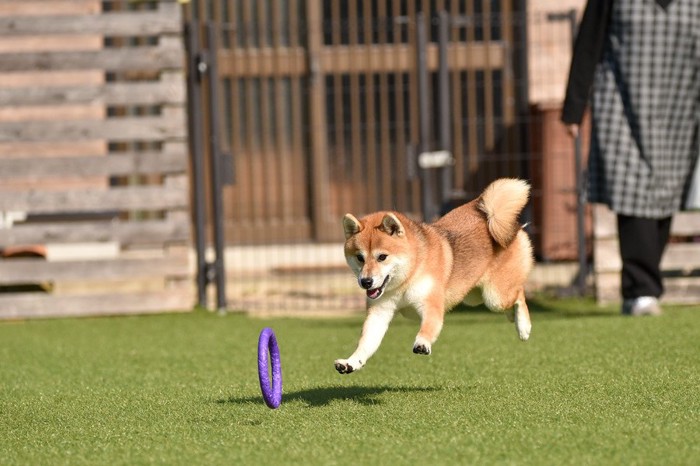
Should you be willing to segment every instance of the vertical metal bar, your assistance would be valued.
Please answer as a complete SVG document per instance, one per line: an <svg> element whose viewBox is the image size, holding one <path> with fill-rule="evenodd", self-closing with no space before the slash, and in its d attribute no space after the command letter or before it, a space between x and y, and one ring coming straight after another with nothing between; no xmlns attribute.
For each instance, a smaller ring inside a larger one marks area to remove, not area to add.
<svg viewBox="0 0 700 466"><path fill-rule="evenodd" d="M395 117L393 136L395 143L394 153L408 155L407 132L407 127L412 123L406 120L405 97L407 87L410 94L410 86L405 85L406 73L402 71L398 65L398 54L392 54L395 72L393 74L393 105L391 111ZM398 163L397 174L397 187L395 192L396 200L395 208L404 211L409 211L412 206L410 199L411 195L408 164ZM392 0L393 30L390 42L393 48L398 48L403 45L402 33L409 27L408 10L402 11L402 0ZM416 168L411 165L411 169Z"/></svg>
<svg viewBox="0 0 700 466"><path fill-rule="evenodd" d="M246 208L250 205L246 201L246 190L245 186L247 176L241 176L237 172L243 173L248 170L247 164L242 160L244 152L243 143L241 101L243 101L240 96L242 85L239 78L234 75L224 80L229 100L226 104L226 108L230 108L230 134L223 137L228 136L228 146L231 152L239 157L236 163L232 163L232 176L238 184L233 193L236 199L236 210L227 215L229 221L238 222L251 217ZM227 47L231 52L240 49L239 36L241 29L239 22L238 13L234 0L228 0L228 17L225 24L227 28Z"/></svg>
<svg viewBox="0 0 700 466"><path fill-rule="evenodd" d="M290 109L289 113L291 121L291 143L292 163L291 179L294 179L294 203L295 215L303 221L310 220L309 216L307 187L308 183L307 167L308 162L304 155L308 152L304 146L304 119L303 78L294 74L290 79ZM300 3L294 0L289 2L289 46L294 49L302 46L301 34ZM295 54L293 61L300 64L306 59L300 54Z"/></svg>
<svg viewBox="0 0 700 466"><path fill-rule="evenodd" d="M330 188L328 156L328 148L326 112L326 78L320 60L324 42L323 35L323 6L320 2L308 1L305 10L307 17L307 47L309 71L307 100L310 126L311 172L311 191L314 238L318 241L326 241L335 236L329 203L327 201L330 196Z"/></svg>
<svg viewBox="0 0 700 466"><path fill-rule="evenodd" d="M430 126L430 119L429 90L427 62L427 33L423 12L419 12L416 16L417 66L417 74L419 114L419 132L420 136L418 157L429 150ZM432 170L427 168L420 168L420 176L422 184L422 191L421 200L423 217L425 221L430 221L438 214L435 204L433 190Z"/></svg>
<svg viewBox="0 0 700 466"><path fill-rule="evenodd" d="M469 67L466 72L466 99L467 101L466 106L468 167L469 176L465 183L469 185L467 192L471 195L476 195L476 191L480 191L485 185L485 180L481 180L478 175L480 170L484 168L485 161L480 161L479 132L479 112L477 102L479 92L476 81L477 74L473 67ZM465 23L466 35L466 42L472 44L476 42L476 18L474 1L469 1L466 6L467 7L466 16L469 20Z"/></svg>
<svg viewBox="0 0 700 466"><path fill-rule="evenodd" d="M514 60L511 56L516 54L516 46L514 41L513 30L514 18L512 0L500 0L499 11L499 18L500 40L505 44L509 44L505 50L507 57L501 72L501 77L499 85L502 95L500 102L502 117L501 131L505 136L500 148L501 152L506 154L506 172L511 176L520 172L519 160L517 156L518 132L511 130L517 126L517 101L515 93L515 76L513 68Z"/></svg>
<svg viewBox="0 0 700 466"><path fill-rule="evenodd" d="M352 184L363 188L352 190L355 200L355 211L362 212L369 212L367 191L363 189L367 182L365 160L366 160L361 131L362 123L361 89L360 74L354 66L349 76L350 114L350 149L352 161ZM348 14L348 28L349 46L356 49L359 44L359 28L357 0L351 0L347 2Z"/></svg>
<svg viewBox="0 0 700 466"><path fill-rule="evenodd" d="M209 141L210 155L211 203L215 253L214 266L214 278L216 282L216 290L217 310L225 312L226 304L226 282L224 256L224 238L222 194L222 159L220 133L220 113L217 106L220 101L218 85L218 71L216 55L218 49L217 44L216 29L214 23L209 21L206 26L209 63L207 73L210 101L208 106L210 127Z"/></svg>
<svg viewBox="0 0 700 466"><path fill-rule="evenodd" d="M483 71L483 84L484 120L485 148L487 152L495 153L495 142L496 121L494 109L494 96L495 92L493 75L494 73L494 67L491 54L492 36L492 21L493 17L491 9L491 2L482 2L483 7L482 12L481 24L483 33L483 42L486 47L486 52L485 57L486 65ZM499 162L498 159L488 164L489 168L489 180L501 175ZM492 160L496 157L491 156Z"/></svg>
<svg viewBox="0 0 700 466"><path fill-rule="evenodd" d="M332 76L332 80L329 84L330 88L328 94L333 96L333 112L334 128L333 135L334 143L332 151L336 166L344 168L350 165L350 157L345 136L347 110L346 112L344 101L343 75L335 71ZM341 211L345 209L354 209L352 192L343 188L350 184L348 179L353 175L346 173L346 169L336 170L333 182L344 189L338 189L336 210ZM338 49L342 44L341 38L344 27L341 15L341 0L333 0L330 6L331 26L331 46ZM333 54L334 60L338 59L338 54Z"/></svg>
<svg viewBox="0 0 700 466"><path fill-rule="evenodd" d="M241 95L243 102L242 114L245 124L242 136L244 147L247 170L245 206L245 218L248 225L253 225L252 230L256 235L259 230L255 227L264 223L265 213L264 205L261 201L265 195L265 181L261 169L260 145L258 137L259 133L259 95L256 91L255 85L260 79L258 73L251 73L242 78L240 85L242 90ZM253 0L240 0L240 14L243 33L239 48L240 53L255 52L254 19Z"/></svg>
<svg viewBox="0 0 700 466"><path fill-rule="evenodd" d="M388 83L388 73L385 71L378 73L379 129L379 145L380 177L391 181L381 183L381 205L386 206L394 206L393 199L397 184L397 178L394 168L393 158L395 154L390 148L389 119L389 92L391 92ZM379 2L377 10L377 36L378 42L385 50L388 43L388 33L387 2ZM390 55L384 53L381 58L382 62L388 61Z"/></svg>
<svg viewBox="0 0 700 466"><path fill-rule="evenodd" d="M576 287L579 294L583 296L586 292L586 280L588 272L585 231L585 189L583 179L583 163L580 131L575 137L574 142L575 174L576 208L577 240L577 251L579 266L579 272L576 278ZM570 26L570 32L571 50L573 51L575 38L577 33L577 13L575 8L567 11L559 13L551 13L546 16L549 21L568 21Z"/></svg>
<svg viewBox="0 0 700 466"><path fill-rule="evenodd" d="M350 152L352 160L352 183L356 184L365 179L364 175L367 171L364 166L363 159L362 136L360 133L360 127L362 127L360 97L360 84L359 73L353 71L348 78L350 88L348 92L350 99ZM357 2L354 0L347 1L348 18L347 22L349 47L357 48L359 41L358 36ZM363 188L353 190L355 200L356 210L360 212L369 212L369 208L367 205L367 194Z"/></svg>
<svg viewBox="0 0 700 466"><path fill-rule="evenodd" d="M406 155L409 162L407 173L410 184L407 198L409 203L408 210L422 214L422 205L421 180L415 175L417 172L416 155L420 141L420 124L419 120L420 114L418 100L417 66L408 73L405 87L407 91L407 101L404 107L408 119L406 127L406 136L407 146ZM417 39L417 28L411 25L419 23L416 19L417 13L419 11L418 0L405 0L405 9L408 20L407 28L409 44L414 48L414 53L417 53L418 48Z"/></svg>
<svg viewBox="0 0 700 466"><path fill-rule="evenodd" d="M450 94L450 86L448 60L449 27L450 23L449 15L447 11L443 10L438 13L438 39L439 57L438 80L439 132L439 140L441 149L452 152L451 141ZM446 203L449 199L453 189L452 185L453 171L451 163L441 168L441 204Z"/></svg>
<svg viewBox="0 0 700 466"><path fill-rule="evenodd" d="M579 272L577 278L577 287L580 295L584 295L586 291L587 263L586 250L585 225L585 209L584 211L585 195L582 171L582 159L581 138L579 133L574 139L575 155L576 185L577 203L577 227Z"/></svg>
<svg viewBox="0 0 700 466"><path fill-rule="evenodd" d="M519 0L511 3L514 13L515 22L512 26L518 52L514 53L518 78L514 86L517 97L517 113L519 117L517 145L521 152L525 151L525 156L521 157L520 164L520 171L523 179L532 179L531 128L532 124L531 120L529 94L529 86L530 82L528 74L529 67L528 57L529 32L528 27L528 0ZM531 201L525 208L521 216L523 222L532 223L534 219L533 206Z"/></svg>
<svg viewBox="0 0 700 466"><path fill-rule="evenodd" d="M575 154L575 172L577 203L577 227L578 249L579 271L577 279L577 287L580 295L585 295L586 291L586 280L588 272L585 231L585 194L582 153L580 128L574 142ZM573 52L574 43L577 33L577 13L575 9L571 9L569 13L571 49Z"/></svg>
<svg viewBox="0 0 700 466"><path fill-rule="evenodd" d="M438 12L438 17L440 12L444 10L445 10L444 0L434 0L433 4L434 6L435 11ZM430 10L423 10L426 11L432 11Z"/></svg>
<svg viewBox="0 0 700 466"><path fill-rule="evenodd" d="M273 135L276 164L278 168L277 177L279 188L279 204L278 213L282 224L290 224L295 221L293 209L293 196L292 185L287 177L292 172L291 159L288 155L290 144L288 137L289 133L285 119L285 110L288 105L284 97L284 82L287 77L280 65L283 43L282 30L283 14L280 3L273 2L271 6L270 23L272 27L272 47L274 60L273 69L274 76L272 80L272 107L274 126Z"/></svg>
<svg viewBox="0 0 700 466"><path fill-rule="evenodd" d="M371 211L377 211L379 206L380 176L377 162L376 143L377 117L375 103L375 90L374 73L372 69L372 35L373 31L372 24L372 2L368 0L363 0L363 33L362 42L367 49L366 66L368 70L363 73L364 77L365 133L363 137L365 144L364 152L367 169L365 175L369 181L366 186L367 192L367 208ZM388 178L386 184L390 183Z"/></svg>
<svg viewBox="0 0 700 466"><path fill-rule="evenodd" d="M280 180L279 165L275 160L276 156L273 142L275 138L272 121L273 115L270 91L272 80L269 76L260 76L259 83L260 138L259 143L261 152L259 156L265 188L263 192L264 197L259 200L265 207L265 222L280 221L281 212L279 210L279 192ZM256 24L257 40L258 50L270 50L271 45L268 41L268 32L271 28L267 14L265 2L257 2L257 11L253 20ZM269 242L273 238L266 236L272 233L273 229L265 228L265 242Z"/></svg>
<svg viewBox="0 0 700 466"><path fill-rule="evenodd" d="M464 112L464 99L463 95L462 84L465 80L466 74L458 67L454 67L451 73L453 85L450 91L452 108L451 112L452 120L452 141L454 164L452 168L453 176L453 185L462 190L465 185L465 153ZM464 9L465 5L460 5L459 2L451 2L451 18L466 18ZM463 42L460 36L463 26L457 26L451 22L451 31L450 38L452 42Z"/></svg>
<svg viewBox="0 0 700 466"><path fill-rule="evenodd" d="M188 121L193 193L193 216L196 256L197 305L206 308L207 267L206 260L206 203L204 189L204 156L202 152L203 144L201 86L199 65L201 53L199 41L198 21L189 21L185 30L188 62L187 67Z"/></svg>

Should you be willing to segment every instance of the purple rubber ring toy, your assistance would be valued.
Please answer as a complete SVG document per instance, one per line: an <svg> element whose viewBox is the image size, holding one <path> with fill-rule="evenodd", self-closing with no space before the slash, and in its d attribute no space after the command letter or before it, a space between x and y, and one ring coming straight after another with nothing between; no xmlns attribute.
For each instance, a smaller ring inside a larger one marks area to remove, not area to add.
<svg viewBox="0 0 700 466"><path fill-rule="evenodd" d="M280 405L282 397L282 377L280 353L275 334L271 328L264 328L261 332L258 343L258 369L260 385L264 401L269 408L276 409ZM268 369L268 350L271 362L272 374L272 384L270 384Z"/></svg>

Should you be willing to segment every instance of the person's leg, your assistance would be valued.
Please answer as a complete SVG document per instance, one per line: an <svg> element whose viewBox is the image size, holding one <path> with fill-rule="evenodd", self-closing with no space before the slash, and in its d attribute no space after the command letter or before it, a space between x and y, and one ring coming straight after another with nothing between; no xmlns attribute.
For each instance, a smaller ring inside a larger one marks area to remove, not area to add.
<svg viewBox="0 0 700 466"><path fill-rule="evenodd" d="M657 219L651 219L618 215L618 233L622 263L621 290L624 301L623 312L633 314L632 307L638 304L635 300L645 297L642 303L656 308L644 313L659 313L657 300L664 291L660 268L660 263L670 232L671 218ZM651 301L646 298L656 298Z"/></svg>

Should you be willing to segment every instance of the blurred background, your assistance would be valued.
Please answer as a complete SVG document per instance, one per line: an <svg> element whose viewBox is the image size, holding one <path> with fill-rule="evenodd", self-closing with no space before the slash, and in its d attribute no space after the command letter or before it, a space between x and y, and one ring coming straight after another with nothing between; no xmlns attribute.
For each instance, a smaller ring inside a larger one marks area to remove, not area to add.
<svg viewBox="0 0 700 466"><path fill-rule="evenodd" d="M534 242L537 265L528 289L596 295L600 302L616 301L619 269L609 212L577 209L577 155L583 164L588 145L585 129L578 153L559 120L575 29L584 1L408 0L226 0L190 1L2 0L0 4L0 318L137 313L192 309L196 305L268 315L342 315L363 309L363 294L343 262L341 218L347 211L359 216L377 210L399 210L418 220L432 220L451 207L475 197L497 177L520 177L532 183L532 196L523 219ZM673 270L687 269L690 241L679 241L678 262L666 261ZM680 286L679 296L691 296L688 280Z"/></svg>
<svg viewBox="0 0 700 466"><path fill-rule="evenodd" d="M223 229L227 248L228 294L247 308L259 306L261 294L269 310L313 306L315 297L322 310L330 299L335 310L363 308L363 297L347 270L339 243L343 240L339 219L347 212L359 215L382 209L398 210L429 221L451 206L476 197L488 183L501 176L528 178L533 184L533 198L526 215L541 263L577 262L576 202L573 145L558 120L568 69L576 11L584 2L527 2L471 1L392 1L246 2L192 2L186 16L216 30L220 94L217 101L224 151L233 154L235 180L223 189ZM560 286L570 286L577 269L558 267L552 276ZM433 154L435 166L422 169L421 154ZM200 32L205 48L209 38L206 30Z"/></svg>

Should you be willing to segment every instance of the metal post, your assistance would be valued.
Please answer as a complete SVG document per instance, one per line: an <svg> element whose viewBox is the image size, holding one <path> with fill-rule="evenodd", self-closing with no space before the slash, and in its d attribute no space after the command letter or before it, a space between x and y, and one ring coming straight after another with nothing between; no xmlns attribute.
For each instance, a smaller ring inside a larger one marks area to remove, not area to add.
<svg viewBox="0 0 700 466"><path fill-rule="evenodd" d="M439 128L439 141L442 150L451 152L451 125L450 102L450 89L448 61L448 49L450 20L449 15L445 10L439 11L438 22L438 36L439 58L438 81ZM441 203L443 204L449 200L452 194L452 181L453 177L452 168L453 160L451 156L451 160L441 169Z"/></svg>
<svg viewBox="0 0 700 466"><path fill-rule="evenodd" d="M516 21L517 27L517 40L519 52L515 54L516 63L516 67L519 77L517 86L518 92L518 107L520 116L522 117L518 132L519 136L520 146L526 149L526 156L521 158L520 170L524 179L531 179L531 133L530 135L531 120L529 99L530 89L530 84L528 74L529 67L528 60L528 46L529 42L528 19L528 0L518 0L512 4L517 5L516 10L518 17ZM533 203L529 202L526 206L522 214L522 220L526 223L531 223L533 220Z"/></svg>
<svg viewBox="0 0 700 466"><path fill-rule="evenodd" d="M189 140L192 176L193 196L194 231L196 256L197 306L207 308L206 295L207 279L205 215L206 206L204 188L204 155L202 151L203 132L202 125L201 73L200 66L201 53L199 39L198 22L192 21L186 25L185 30L188 56L187 79Z"/></svg>
<svg viewBox="0 0 700 466"><path fill-rule="evenodd" d="M580 295L586 294L586 280L588 273L587 253L586 249L585 226L585 193L582 152L580 130L574 139L574 150L575 164L577 221L578 251L579 272L576 281L576 287ZM551 13L546 17L551 21L568 21L570 26L570 34L571 48L573 51L575 39L577 34L577 13L575 9L571 9L567 11L559 13Z"/></svg>
<svg viewBox="0 0 700 466"><path fill-rule="evenodd" d="M580 295L585 295L586 291L586 280L588 271L585 230L585 194L583 178L583 168L581 142L581 135L577 134L574 140L575 152L576 188L577 200L577 224L578 246L579 273L577 277L577 287Z"/></svg>
<svg viewBox="0 0 700 466"><path fill-rule="evenodd" d="M430 109L428 92L429 92L427 61L426 53L427 45L427 33L424 20L424 14L420 11L416 16L417 79L419 104L419 129L420 133L419 152L419 160L421 154L427 153L429 149L430 127ZM438 210L435 205L433 190L432 170L429 168L420 168L420 174L422 189L421 201L424 220L430 221L438 214Z"/></svg>
<svg viewBox="0 0 700 466"><path fill-rule="evenodd" d="M219 130L221 122L218 107L220 100L218 89L219 89L217 60L216 61L217 45L216 29L213 22L209 21L206 25L208 48L208 67L207 71L209 94L209 120L210 132L209 137L210 161L211 197L213 233L214 239L215 257L212 269L216 283L216 293L217 309L222 313L226 308L226 282L224 256L225 239L224 235L223 220L222 190L223 186L223 154L220 147L220 137Z"/></svg>
<svg viewBox="0 0 700 466"><path fill-rule="evenodd" d="M585 204L586 200L584 180L584 173L582 153L580 129L574 140L575 154L576 186L577 202L577 225L578 247L579 271L577 279L577 287L580 295L583 296L586 292L586 280L588 273L588 269L585 230ZM575 9L570 9L568 13L568 18L570 26L570 31L571 49L574 50L574 44L577 33L577 13Z"/></svg>

